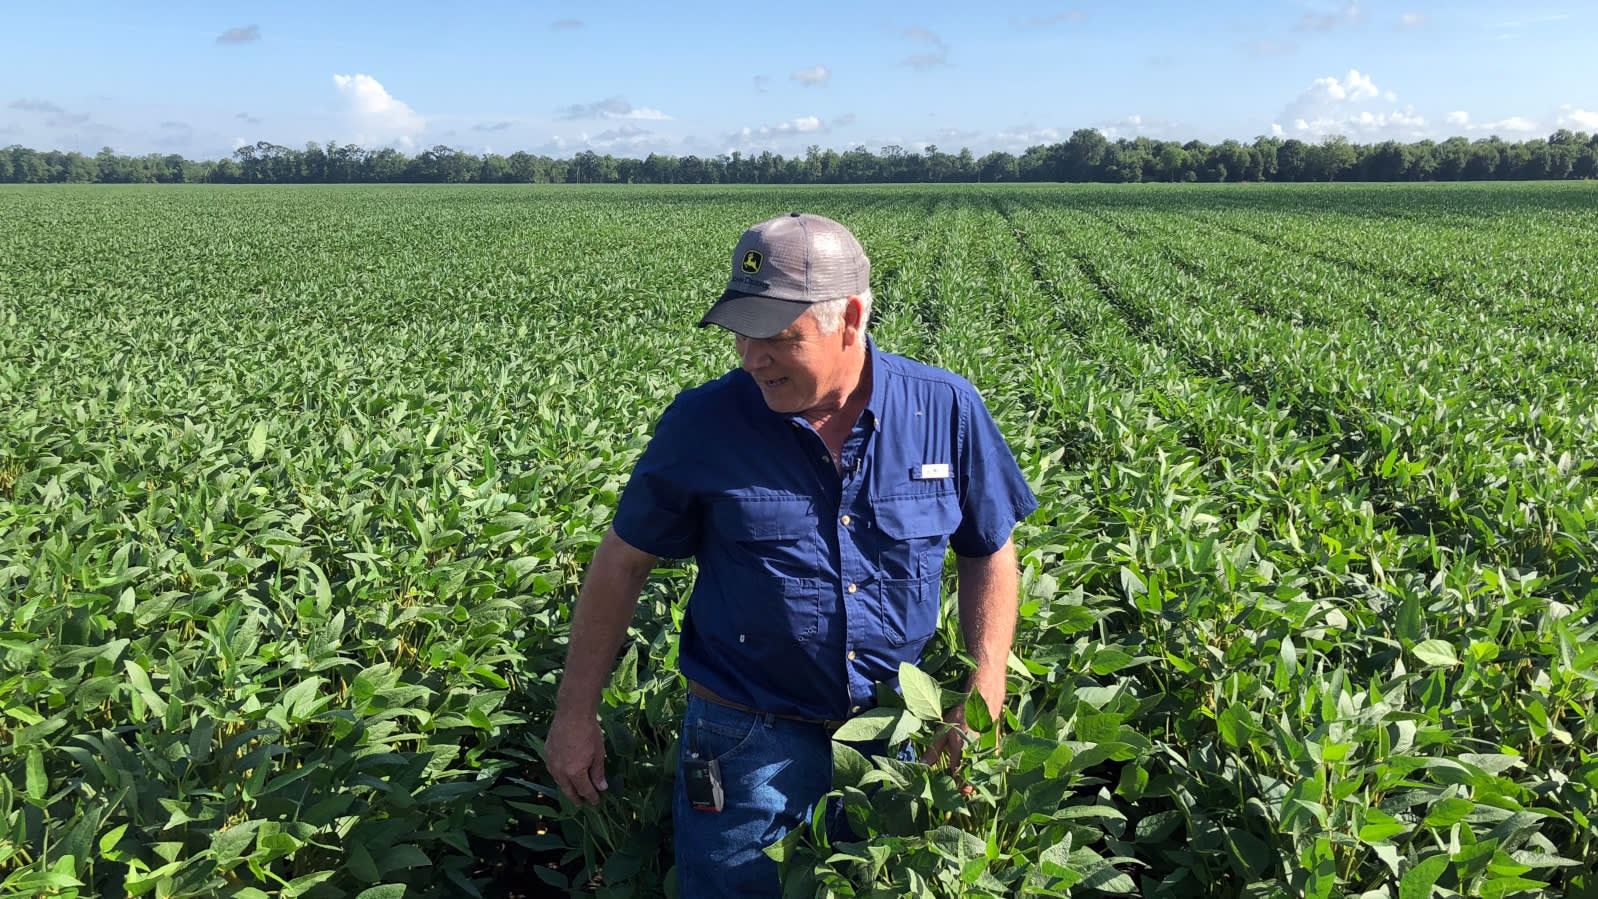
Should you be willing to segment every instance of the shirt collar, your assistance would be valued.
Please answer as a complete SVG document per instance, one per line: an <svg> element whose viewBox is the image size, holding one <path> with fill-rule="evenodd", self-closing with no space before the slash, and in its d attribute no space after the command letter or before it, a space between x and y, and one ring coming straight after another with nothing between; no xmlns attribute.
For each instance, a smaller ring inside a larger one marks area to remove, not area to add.
<svg viewBox="0 0 1598 899"><path fill-rule="evenodd" d="M882 358L869 334L866 334L866 370L870 375L872 380L870 396L863 412L871 415L871 428L876 429L880 428L882 421L882 411L886 393L884 383L885 379Z"/></svg>

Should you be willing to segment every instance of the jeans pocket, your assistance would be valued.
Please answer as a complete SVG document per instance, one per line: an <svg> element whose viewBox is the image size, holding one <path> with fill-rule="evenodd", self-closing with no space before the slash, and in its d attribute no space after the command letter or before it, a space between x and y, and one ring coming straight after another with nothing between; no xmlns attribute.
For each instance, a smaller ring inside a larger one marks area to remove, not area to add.
<svg viewBox="0 0 1598 899"><path fill-rule="evenodd" d="M714 704L696 696L689 696L685 719L683 747L686 755L707 760L724 760L732 758L757 740L760 732L766 725L766 716L741 711Z"/></svg>

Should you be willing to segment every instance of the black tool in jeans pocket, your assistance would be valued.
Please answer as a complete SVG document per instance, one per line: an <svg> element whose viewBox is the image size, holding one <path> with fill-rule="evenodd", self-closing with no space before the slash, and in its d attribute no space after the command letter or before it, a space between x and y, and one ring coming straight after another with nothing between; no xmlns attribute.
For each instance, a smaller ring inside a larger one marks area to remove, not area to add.
<svg viewBox="0 0 1598 899"><path fill-rule="evenodd" d="M686 793L691 808L696 811L721 812L724 806L724 793L719 763L715 759L705 760L696 755L684 760L682 767L682 773L685 780Z"/></svg>

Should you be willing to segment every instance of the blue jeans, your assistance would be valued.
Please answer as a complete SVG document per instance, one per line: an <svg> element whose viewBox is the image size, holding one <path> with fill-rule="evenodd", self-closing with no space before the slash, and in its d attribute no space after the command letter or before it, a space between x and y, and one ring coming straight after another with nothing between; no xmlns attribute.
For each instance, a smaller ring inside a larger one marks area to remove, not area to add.
<svg viewBox="0 0 1598 899"><path fill-rule="evenodd" d="M699 758L718 761L724 786L724 807L721 812L695 811L690 807L681 775L674 786L673 811L678 895L684 899L781 897L776 863L762 852L789 831L808 822L818 800L832 788L832 754L830 733L822 726L726 708L690 694L679 744L679 763L697 753Z"/></svg>

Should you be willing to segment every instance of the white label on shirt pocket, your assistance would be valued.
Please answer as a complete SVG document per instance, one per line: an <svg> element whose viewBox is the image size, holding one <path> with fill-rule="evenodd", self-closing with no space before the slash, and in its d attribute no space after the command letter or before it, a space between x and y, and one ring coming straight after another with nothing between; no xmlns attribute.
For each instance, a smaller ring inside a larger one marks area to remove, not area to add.
<svg viewBox="0 0 1598 899"><path fill-rule="evenodd" d="M950 466L946 463L924 463L913 473L913 477L920 480L945 479L951 477Z"/></svg>

